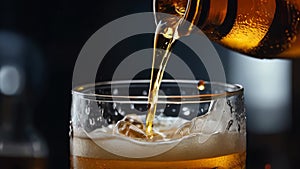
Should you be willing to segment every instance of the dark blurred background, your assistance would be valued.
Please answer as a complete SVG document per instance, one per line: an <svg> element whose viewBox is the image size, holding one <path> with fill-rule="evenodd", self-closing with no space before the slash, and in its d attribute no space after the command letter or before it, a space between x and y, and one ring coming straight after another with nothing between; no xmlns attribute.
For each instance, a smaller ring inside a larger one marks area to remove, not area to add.
<svg viewBox="0 0 300 169"><path fill-rule="evenodd" d="M37 131L45 141L48 148L48 169L69 169L69 125L73 68L77 57L82 47L91 35L107 23L127 14L142 12L152 12L152 1L131 0L126 2L121 0L107 1L60 1L56 0L48 1L36 1L0 0L0 32L12 32L31 42L43 60L38 63L43 66L42 75L36 77L40 78L41 84L37 91L39 96L33 109L33 124ZM229 83L239 83L245 86L246 102L248 117L248 134L247 169L286 169L297 168L296 163L299 159L298 154L300 150L299 143L300 105L300 78L297 74L300 70L300 60L259 60L237 54L217 46L218 51L224 63L228 77ZM126 46L127 51L120 51L113 55L121 55L135 48L151 47L153 41L148 37L144 38L136 38L136 43L132 43L131 47ZM38 66L32 62L32 67Z"/></svg>

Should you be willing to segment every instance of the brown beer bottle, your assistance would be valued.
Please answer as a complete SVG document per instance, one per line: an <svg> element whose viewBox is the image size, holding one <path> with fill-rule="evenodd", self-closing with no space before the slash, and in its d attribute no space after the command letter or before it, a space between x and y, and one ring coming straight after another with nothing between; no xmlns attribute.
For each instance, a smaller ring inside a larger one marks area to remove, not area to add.
<svg viewBox="0 0 300 169"><path fill-rule="evenodd" d="M183 17L193 25L195 25L210 38L209 39L235 51L251 56L259 58L300 58L300 0L154 0L154 11L176 15L180 17ZM179 30L182 35L189 35L192 31L191 26L187 26L185 30ZM160 18L157 14L155 19L167 22L167 18Z"/></svg>

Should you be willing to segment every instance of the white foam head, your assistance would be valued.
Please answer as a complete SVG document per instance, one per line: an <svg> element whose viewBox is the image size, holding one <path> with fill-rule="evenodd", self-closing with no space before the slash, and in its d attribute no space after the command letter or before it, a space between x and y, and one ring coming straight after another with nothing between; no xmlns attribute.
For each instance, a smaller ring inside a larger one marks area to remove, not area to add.
<svg viewBox="0 0 300 169"><path fill-rule="evenodd" d="M129 158L148 160L188 160L212 157L234 153L243 152L246 150L246 133L226 132L228 133L216 133L212 135L197 134L171 141L159 142L148 142L140 141L120 136L116 136L109 134L96 134L91 138L85 137L84 139L82 136L73 138L73 142L71 145L71 151L72 155L106 159L131 159Z"/></svg>

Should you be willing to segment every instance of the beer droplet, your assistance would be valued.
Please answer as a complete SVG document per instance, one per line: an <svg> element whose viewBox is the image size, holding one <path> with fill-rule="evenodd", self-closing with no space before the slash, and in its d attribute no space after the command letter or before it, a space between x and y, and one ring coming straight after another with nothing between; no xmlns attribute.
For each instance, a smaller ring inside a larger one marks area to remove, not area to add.
<svg viewBox="0 0 300 169"><path fill-rule="evenodd" d="M204 90L205 88L205 81L204 80L200 80L198 83L197 89L198 88L200 90Z"/></svg>
<svg viewBox="0 0 300 169"><path fill-rule="evenodd" d="M271 164L267 163L266 165L265 163L265 169L271 169Z"/></svg>

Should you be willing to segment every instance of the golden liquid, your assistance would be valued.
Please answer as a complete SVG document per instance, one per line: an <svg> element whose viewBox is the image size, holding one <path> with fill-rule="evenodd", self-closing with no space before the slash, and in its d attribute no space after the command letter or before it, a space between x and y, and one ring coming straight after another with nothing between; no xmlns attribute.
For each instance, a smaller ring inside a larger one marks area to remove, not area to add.
<svg viewBox="0 0 300 169"><path fill-rule="evenodd" d="M300 58L300 0L237 0L236 3L231 3L235 1L221 0L156 0L156 6L155 10L158 12L173 14L180 16L176 9L181 9L180 14L187 12L186 19L200 28L210 39L222 45L239 52L256 57L265 58ZM202 4L211 4L206 6ZM190 33L182 33L187 35Z"/></svg>
<svg viewBox="0 0 300 169"><path fill-rule="evenodd" d="M87 137L85 134L79 131L75 131L70 143L70 163L71 169L91 169L95 168L118 169L137 169L152 168L157 169L161 168L164 169L170 168L175 169L206 169L210 168L227 169L245 169L246 157L246 140L245 133L239 133L233 132L213 134L204 142L200 143L199 140L202 136L192 136L184 138L170 149L166 149L164 145L157 143L156 147L164 150L158 153L156 149L151 154L138 158L131 157L132 154L139 153L143 154L143 152L135 152L140 150L138 145L146 147L152 146L151 143L138 143L132 140L128 139L125 140L118 136L106 138L101 137L92 139ZM129 152L120 154L119 150L122 149L124 145ZM117 146L111 147L106 144L101 144L105 142L108 143L112 142ZM231 140L229 141L224 141L225 140Z"/></svg>
<svg viewBox="0 0 300 169"><path fill-rule="evenodd" d="M71 169L217 169L245 169L246 151L242 153L238 153L227 155L216 157L200 159L195 160L177 161L142 161L120 160L106 160L94 158L81 157L77 156L70 156L71 164Z"/></svg>
<svg viewBox="0 0 300 169"><path fill-rule="evenodd" d="M0 168L3 169L47 169L47 160L44 158L23 157L12 157L0 156Z"/></svg>
<svg viewBox="0 0 300 169"><path fill-rule="evenodd" d="M168 62L169 57L171 53L172 48L175 42L178 38L176 32L176 24L175 23L175 27L165 27L165 28L160 24L158 24L157 27L154 39L153 55L152 68L151 75L149 92L148 97L148 111L146 121L146 134L149 139L152 139L153 135L152 126L153 128L153 121L155 117L156 110L158 98L158 94L161 82L163 77L164 71ZM177 21L179 23L180 21L181 20Z"/></svg>

